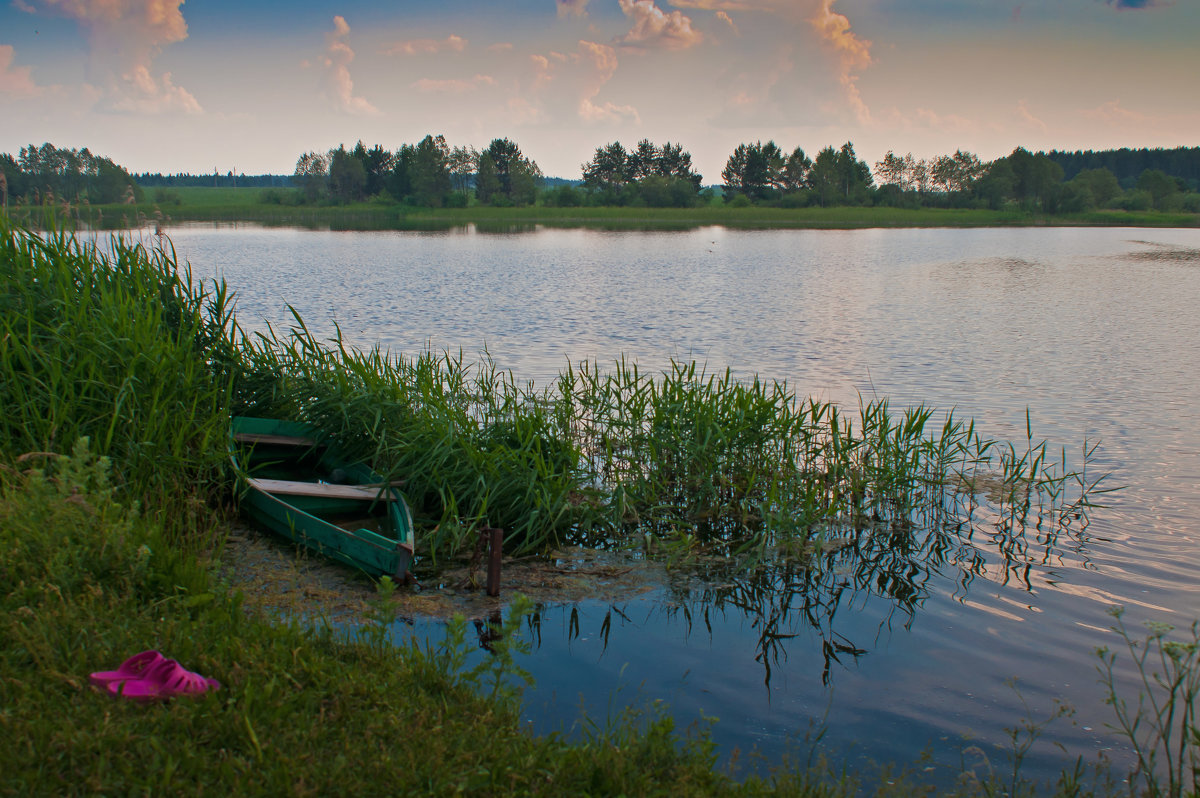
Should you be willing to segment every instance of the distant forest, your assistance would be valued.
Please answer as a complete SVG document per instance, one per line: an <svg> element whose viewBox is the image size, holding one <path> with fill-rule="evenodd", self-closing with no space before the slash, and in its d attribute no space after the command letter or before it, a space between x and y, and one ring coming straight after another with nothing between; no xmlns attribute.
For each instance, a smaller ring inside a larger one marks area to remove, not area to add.
<svg viewBox="0 0 1200 798"><path fill-rule="evenodd" d="M1124 148L1116 150L1063 152L1053 150L1046 154L1054 162L1061 166L1064 172L1064 179L1071 180L1084 170L1109 169L1124 189L1134 188L1138 179L1145 170L1159 170L1170 176L1182 179L1191 191L1200 191L1200 147L1180 147L1172 149L1134 149Z"/></svg>
<svg viewBox="0 0 1200 798"><path fill-rule="evenodd" d="M156 173L142 173L135 175L136 183L145 188L170 187L272 188L287 188L293 185L292 175L274 175L270 174L254 175L238 174L231 170L224 174L218 173L193 175L189 173L168 174Z"/></svg>

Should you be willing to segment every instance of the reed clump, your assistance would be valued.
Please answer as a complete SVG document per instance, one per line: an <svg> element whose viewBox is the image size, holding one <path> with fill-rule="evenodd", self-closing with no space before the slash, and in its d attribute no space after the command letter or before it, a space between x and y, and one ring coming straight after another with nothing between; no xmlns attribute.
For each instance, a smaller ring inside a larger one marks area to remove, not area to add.
<svg viewBox="0 0 1200 798"><path fill-rule="evenodd" d="M13 456L30 451L68 452L78 439L87 437L93 450L112 459L115 480L150 512L159 513L180 539L191 538L212 526L207 507L218 500L232 380L232 311L224 285L200 286L167 248L145 246L119 235L108 239L107 246L57 230L38 234L15 227L0 214L0 408L0 450Z"/></svg>
<svg viewBox="0 0 1200 798"><path fill-rule="evenodd" d="M637 548L680 544L726 555L810 557L825 541L886 527L894 534L918 537L930 529L974 524L982 501L994 523L1018 527L1032 520L1064 527L1081 520L1102 488L1085 470L1095 448L1085 446L1082 470L1071 470L1064 450L1056 459L1030 434L1022 447L981 437L974 424L923 406L894 412L886 400L861 402L856 414L814 399L799 399L784 383L736 380L729 371L708 375L695 363L674 363L661 374L647 374L623 359L604 372L595 363L569 364L549 390L520 384L486 357L468 365L460 352L397 357L377 349L363 352L348 346L339 333L330 343L317 341L298 316L286 334L272 330L241 342L234 412L299 417L315 424L391 478L404 478L406 494L433 530L424 539L431 559L468 553L479 526L504 526L511 554L532 553L568 543Z"/></svg>

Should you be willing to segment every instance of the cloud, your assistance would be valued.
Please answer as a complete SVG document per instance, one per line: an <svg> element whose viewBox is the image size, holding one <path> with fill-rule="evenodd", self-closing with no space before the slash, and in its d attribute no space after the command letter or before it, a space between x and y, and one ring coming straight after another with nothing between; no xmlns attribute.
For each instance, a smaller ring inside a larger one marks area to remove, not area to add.
<svg viewBox="0 0 1200 798"><path fill-rule="evenodd" d="M173 83L172 73L168 72L157 78L144 66L139 66L124 77L135 90L128 92L113 101L111 108L115 111L150 115L174 111L178 111L190 114L198 114L203 112L198 102L189 92Z"/></svg>
<svg viewBox="0 0 1200 798"><path fill-rule="evenodd" d="M1128 122L1133 123L1148 123L1153 120L1144 114L1122 108L1116 100L1107 102L1096 108L1083 111L1085 117L1108 123Z"/></svg>
<svg viewBox="0 0 1200 798"><path fill-rule="evenodd" d="M590 0L556 0L558 17L561 18L569 16L586 16L586 6Z"/></svg>
<svg viewBox="0 0 1200 798"><path fill-rule="evenodd" d="M718 19L728 24L735 34L740 36L740 32L730 15L724 11L718 11L715 16Z"/></svg>
<svg viewBox="0 0 1200 798"><path fill-rule="evenodd" d="M151 114L177 111L200 114L201 105L185 88L175 85L169 72L157 77L153 71L153 62L165 46L186 39L189 31L181 9L184 0L38 0L34 5L21 1L17 7L57 13L76 21L87 33L89 39L93 82L99 79L102 103L107 103L111 110Z"/></svg>
<svg viewBox="0 0 1200 798"><path fill-rule="evenodd" d="M611 102L597 104L595 100L604 84L608 82L616 71L618 64L615 49L607 45L581 40L579 43L583 60L590 60L595 70L586 82L578 108L579 117L589 122L610 122L628 119L640 121L638 112L633 106L616 104Z"/></svg>
<svg viewBox="0 0 1200 798"><path fill-rule="evenodd" d="M787 10L795 5L795 0L671 0L670 4L675 7L719 11L774 11Z"/></svg>
<svg viewBox="0 0 1200 798"><path fill-rule="evenodd" d="M520 101L510 104L510 111L523 122L552 122L559 109L574 108L577 118L590 123L600 123L627 120L641 121L637 110L634 106L598 100L603 87L613 78L618 66L617 50L612 46L580 39L576 50L570 53L552 52L546 55L532 55L529 60L533 73L533 81L520 92Z"/></svg>
<svg viewBox="0 0 1200 798"><path fill-rule="evenodd" d="M356 55L345 41L350 32L350 27L344 18L339 15L334 17L334 30L326 35L327 46L322 62L325 68L335 104L342 111L358 115L375 115L379 110L363 97L354 95L354 84L349 72L349 65Z"/></svg>
<svg viewBox="0 0 1200 798"><path fill-rule="evenodd" d="M1028 107L1027 101L1023 99L1018 102L1017 110L1018 116L1025 124L1042 132L1048 131L1049 127L1044 121L1034 116Z"/></svg>
<svg viewBox="0 0 1200 798"><path fill-rule="evenodd" d="M1174 5L1174 0L1101 0L1105 3L1119 10L1144 10L1148 9L1166 7Z"/></svg>
<svg viewBox="0 0 1200 798"><path fill-rule="evenodd" d="M929 129L943 132L964 133L975 132L978 128L977 123L970 118L954 114L940 114L927 108L916 108L916 119Z"/></svg>
<svg viewBox="0 0 1200 798"><path fill-rule="evenodd" d="M492 86L496 85L495 79L487 75L478 74L469 80L455 79L422 79L411 84L414 89L424 93L451 94L463 94L477 89L484 86Z"/></svg>
<svg viewBox="0 0 1200 798"><path fill-rule="evenodd" d="M810 21L822 39L835 50L840 60L839 81L843 87L846 99L860 122L865 123L870 122L870 113L858 90L856 70L869 66L872 62L870 41L861 39L854 33L847 17L833 11L834 0L821 0L818 10Z"/></svg>
<svg viewBox="0 0 1200 798"><path fill-rule="evenodd" d="M180 8L184 0L40 0L40 5L56 10L73 19L94 32L111 32L115 29L122 29L143 42L156 47L186 39L188 34L187 26Z"/></svg>
<svg viewBox="0 0 1200 798"><path fill-rule="evenodd" d="M12 67L15 57L15 50L13 46L0 44L0 95L10 95L22 98L31 97L39 94L41 90L32 79L31 67Z"/></svg>
<svg viewBox="0 0 1200 798"><path fill-rule="evenodd" d="M442 40L424 39L418 39L395 43L384 51L384 55L404 55L409 56L421 54L434 54L445 51L461 52L466 48L467 40L456 35L451 35Z"/></svg>
<svg viewBox="0 0 1200 798"><path fill-rule="evenodd" d="M680 11L664 12L655 4L654 0L619 0L620 7L625 15L633 20L633 27L628 34L618 39L616 43L629 47L661 48L671 50L683 50L703 42L703 35L692 28L691 20Z"/></svg>
<svg viewBox="0 0 1200 798"><path fill-rule="evenodd" d="M842 56L844 63L851 68L868 66L873 62L870 53L871 41L859 39L853 32L848 18L831 10L836 0L822 0L816 14L810 21L823 39L835 48Z"/></svg>

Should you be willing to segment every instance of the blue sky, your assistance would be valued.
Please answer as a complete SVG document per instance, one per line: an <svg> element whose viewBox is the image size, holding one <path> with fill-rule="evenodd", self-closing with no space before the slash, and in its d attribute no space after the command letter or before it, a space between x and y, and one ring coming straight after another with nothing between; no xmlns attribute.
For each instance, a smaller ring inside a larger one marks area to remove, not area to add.
<svg viewBox="0 0 1200 798"><path fill-rule="evenodd" d="M1071 149L1200 145L1200 3L1195 0L649 0L520 0L516 2L254 2L154 0L0 0L0 153L47 141L61 147L88 147L136 171L290 173L300 153L363 141L391 149L440 132L453 145L485 146L493 137L510 137L550 175L576 177L596 148L610 142L675 141L692 153L707 182L717 182L725 160L738 142L773 139L786 150L800 145L807 153L852 140L860 157L872 164L890 150L926 158L963 149L990 160L1018 147Z"/></svg>

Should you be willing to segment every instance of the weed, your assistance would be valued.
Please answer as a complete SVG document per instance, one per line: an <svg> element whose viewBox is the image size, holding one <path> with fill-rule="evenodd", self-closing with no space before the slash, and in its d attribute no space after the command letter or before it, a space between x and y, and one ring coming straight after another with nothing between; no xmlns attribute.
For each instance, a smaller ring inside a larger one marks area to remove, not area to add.
<svg viewBox="0 0 1200 798"><path fill-rule="evenodd" d="M1112 707L1116 716L1115 730L1131 744L1138 761L1130 781L1141 781L1148 795L1175 797L1200 793L1200 727L1197 723L1195 703L1200 690L1200 621L1194 621L1183 640L1171 639L1172 625L1154 622L1147 623L1148 633L1141 639L1132 638L1123 621L1123 610L1115 607L1111 612L1116 621L1113 627L1130 654L1140 682L1136 701L1131 705L1117 693L1116 654L1105 647L1096 650L1101 681L1107 690L1106 703Z"/></svg>

